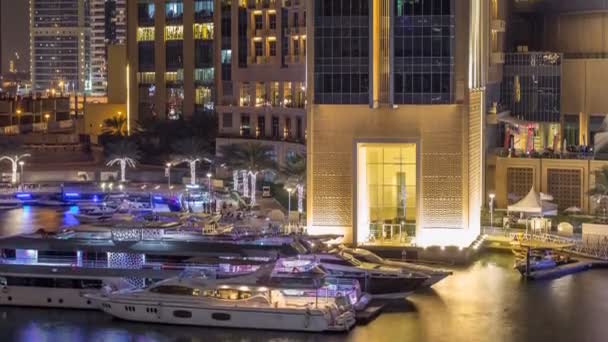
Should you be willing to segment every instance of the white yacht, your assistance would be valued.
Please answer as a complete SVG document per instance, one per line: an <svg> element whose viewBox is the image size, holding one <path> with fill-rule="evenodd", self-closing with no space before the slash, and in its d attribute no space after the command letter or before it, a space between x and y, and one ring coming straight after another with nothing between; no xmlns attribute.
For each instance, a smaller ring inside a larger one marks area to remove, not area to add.
<svg viewBox="0 0 608 342"><path fill-rule="evenodd" d="M8 273L2 272L0 275L0 305L9 306L49 307L58 308L81 309L98 309L91 300L83 296L84 294L100 292L106 282L101 278L93 276L83 276L51 274L27 273ZM109 279L107 284L115 282Z"/></svg>
<svg viewBox="0 0 608 342"><path fill-rule="evenodd" d="M117 211L116 209L104 206L92 206L88 207L79 207L79 213L73 214L74 218L75 218L81 223L98 223L110 220Z"/></svg>
<svg viewBox="0 0 608 342"><path fill-rule="evenodd" d="M424 287L430 287L453 273L450 271L402 261L396 261L383 258L368 250L357 248L348 248L340 244L335 252L338 254L351 256L361 262L369 263L391 267L395 267L400 268L408 272L420 273L428 276L429 278L421 285Z"/></svg>
<svg viewBox="0 0 608 342"><path fill-rule="evenodd" d="M84 296L97 302L101 310L115 317L127 320L145 322L184 325L315 332L332 331L348 331L355 325L355 317L347 297L340 297L320 296L321 288L318 284L318 278L307 278L284 285L282 280L271 281L271 274L265 268L251 275L225 279L214 279L204 276L176 277L159 282L146 289L122 290L106 294L88 294Z"/></svg>

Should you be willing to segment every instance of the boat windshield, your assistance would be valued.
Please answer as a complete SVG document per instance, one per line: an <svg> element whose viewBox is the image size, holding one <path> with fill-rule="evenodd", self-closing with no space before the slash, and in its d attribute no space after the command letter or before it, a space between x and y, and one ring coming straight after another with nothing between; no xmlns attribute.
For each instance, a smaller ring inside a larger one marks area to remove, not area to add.
<svg viewBox="0 0 608 342"><path fill-rule="evenodd" d="M352 265L357 266L361 266L362 263L351 255L351 254L346 253L342 253L342 255L341 255L343 259L349 261Z"/></svg>
<svg viewBox="0 0 608 342"><path fill-rule="evenodd" d="M367 251L361 251L357 250L353 253L356 258L360 260L364 260L368 262L376 263L380 264L384 262L384 259L383 259L374 253Z"/></svg>
<svg viewBox="0 0 608 342"><path fill-rule="evenodd" d="M227 300L243 300L248 299L255 295L260 295L264 293L263 291L253 292L248 288L242 288L236 289L232 288L206 289L192 288L187 286L173 285L162 285L151 288L149 292L164 294L183 296L206 297Z"/></svg>

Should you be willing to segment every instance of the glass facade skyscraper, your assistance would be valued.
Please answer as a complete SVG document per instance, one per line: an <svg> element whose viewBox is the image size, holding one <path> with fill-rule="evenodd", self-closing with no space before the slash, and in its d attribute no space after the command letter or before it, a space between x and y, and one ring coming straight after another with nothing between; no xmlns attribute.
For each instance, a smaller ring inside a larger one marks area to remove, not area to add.
<svg viewBox="0 0 608 342"><path fill-rule="evenodd" d="M314 72L315 84L314 94L316 103L323 104L364 104L370 101L369 89L370 81L370 13L370 0L335 1L315 0L314 26L315 48L314 52L315 66Z"/></svg>
<svg viewBox="0 0 608 342"><path fill-rule="evenodd" d="M394 33L394 104L445 104L454 102L453 92L454 56L453 52L455 29L452 0L395 0Z"/></svg>

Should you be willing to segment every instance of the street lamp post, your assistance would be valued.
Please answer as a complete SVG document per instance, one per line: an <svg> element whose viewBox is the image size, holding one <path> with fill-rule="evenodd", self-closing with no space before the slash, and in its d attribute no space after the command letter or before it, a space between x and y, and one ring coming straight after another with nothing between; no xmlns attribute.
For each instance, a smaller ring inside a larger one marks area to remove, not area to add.
<svg viewBox="0 0 608 342"><path fill-rule="evenodd" d="M24 161L19 161L20 169L21 173L20 171L20 182L22 188L23 186L23 177L24 163L25 165Z"/></svg>
<svg viewBox="0 0 608 342"><path fill-rule="evenodd" d="M166 165L167 170L168 186L168 190L172 189L171 188L171 168L172 164L169 162L167 162Z"/></svg>
<svg viewBox="0 0 608 342"><path fill-rule="evenodd" d="M209 210L210 214L212 212L211 207L213 199L213 195L212 188L211 179L212 175L211 172L209 172L205 175L207 176L208 184L209 202Z"/></svg>
<svg viewBox="0 0 608 342"><path fill-rule="evenodd" d="M18 124L20 127L21 121L21 116L22 112L21 109L17 109L16 112L18 120Z"/></svg>
<svg viewBox="0 0 608 342"><path fill-rule="evenodd" d="M290 187L287 187L286 189L288 193L288 212L287 214L288 226L290 229L291 230L290 214L291 210L291 195L293 191L294 190Z"/></svg>
<svg viewBox="0 0 608 342"><path fill-rule="evenodd" d="M44 116L46 122L46 126L45 129L46 133L48 133L48 129L50 114L46 113Z"/></svg>
<svg viewBox="0 0 608 342"><path fill-rule="evenodd" d="M495 195L496 194L492 193L489 195L490 201L489 200L490 216L490 227L493 228L493 217L494 203Z"/></svg>

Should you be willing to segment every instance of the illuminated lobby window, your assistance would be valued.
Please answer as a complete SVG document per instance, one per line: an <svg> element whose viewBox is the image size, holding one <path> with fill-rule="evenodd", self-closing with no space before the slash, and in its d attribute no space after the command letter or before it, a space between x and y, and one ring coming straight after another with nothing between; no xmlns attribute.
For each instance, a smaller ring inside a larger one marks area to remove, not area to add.
<svg viewBox="0 0 608 342"><path fill-rule="evenodd" d="M155 37L155 28L153 27L139 27L137 30L137 41L154 41Z"/></svg>
<svg viewBox="0 0 608 342"><path fill-rule="evenodd" d="M214 29L213 23L204 23L202 24L194 24L194 39L200 39L209 40L213 39L213 35Z"/></svg>
<svg viewBox="0 0 608 342"><path fill-rule="evenodd" d="M415 233L416 227L417 195L417 176L416 153L417 147L415 143L362 143L357 145L357 243L372 245L395 245L408 244Z"/></svg>
<svg viewBox="0 0 608 342"><path fill-rule="evenodd" d="M165 29L165 40L183 40L183 26L166 26Z"/></svg>

